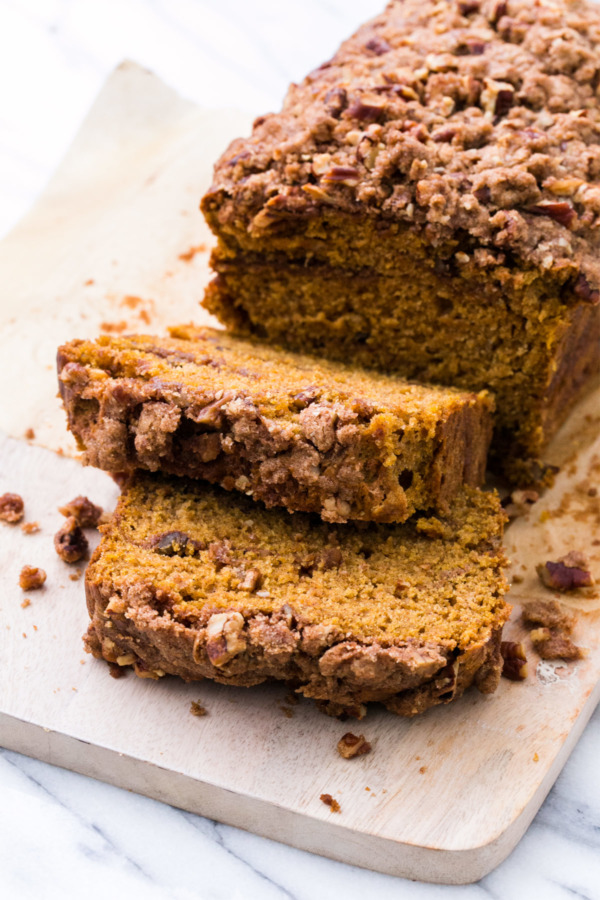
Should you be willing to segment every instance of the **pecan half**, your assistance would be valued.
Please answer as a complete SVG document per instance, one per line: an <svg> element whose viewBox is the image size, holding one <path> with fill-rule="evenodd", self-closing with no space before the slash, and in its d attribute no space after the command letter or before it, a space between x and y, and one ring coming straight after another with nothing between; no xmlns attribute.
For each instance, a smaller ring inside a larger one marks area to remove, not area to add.
<svg viewBox="0 0 600 900"><path fill-rule="evenodd" d="M79 561L87 554L89 547L88 541L74 516L70 516L66 520L62 528L55 534L54 541L54 545L57 553L65 562L72 563Z"/></svg>
<svg viewBox="0 0 600 900"><path fill-rule="evenodd" d="M510 680L517 681L525 680L528 674L527 659L523 643L504 641L500 645L501 654L503 661L502 676Z"/></svg>
<svg viewBox="0 0 600 900"><path fill-rule="evenodd" d="M337 745L338 752L344 759L349 759L370 753L372 749L372 745L365 738L362 734L358 736L350 732L346 732L339 741Z"/></svg>
<svg viewBox="0 0 600 900"><path fill-rule="evenodd" d="M59 506L59 511L63 516L68 517L73 516L76 520L78 525L83 528L95 528L99 523L103 513L102 507L94 505L86 496L79 495L60 508Z"/></svg>
<svg viewBox="0 0 600 900"><path fill-rule="evenodd" d="M20 495L13 493L5 493L0 498L0 519L12 524L19 522L23 518L24 512L24 502Z"/></svg>
<svg viewBox="0 0 600 900"><path fill-rule="evenodd" d="M562 592L566 592L580 588L592 586L595 582L589 567L589 561L585 555L577 551L571 551L570 553L556 561L548 561L537 565L536 570L541 581L546 587Z"/></svg>
<svg viewBox="0 0 600 900"><path fill-rule="evenodd" d="M19 586L25 591L40 589L46 581L46 573L43 569L27 565L22 568L19 579Z"/></svg>

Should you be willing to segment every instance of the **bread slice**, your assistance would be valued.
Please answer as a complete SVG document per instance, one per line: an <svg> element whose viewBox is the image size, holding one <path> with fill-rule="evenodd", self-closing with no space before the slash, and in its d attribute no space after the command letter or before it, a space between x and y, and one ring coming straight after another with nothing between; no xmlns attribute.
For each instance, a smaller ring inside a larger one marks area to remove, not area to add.
<svg viewBox="0 0 600 900"><path fill-rule="evenodd" d="M327 521L366 520L403 521L416 511L432 508L444 512L463 484L481 484L492 427L490 395L423 386L233 338L220 331L188 327L173 329L174 338L104 336L95 341L74 341L60 348L58 358L60 387L71 430L84 448L87 463L119 473L137 468L205 479L241 491L268 505L318 513Z"/></svg>
<svg viewBox="0 0 600 900"><path fill-rule="evenodd" d="M171 673L189 681L207 677L226 684L250 686L272 679L286 681L333 712L360 711L367 701L382 701L391 711L410 716L459 696L473 682L484 692L493 692L500 676L500 636L510 608L504 601L503 555L501 545L504 515L496 495L466 487L457 498L448 518L418 517L403 525L331 525L313 516L265 509L246 498L197 481L142 474L126 489L86 572L86 594L91 621L86 643L93 654L119 666L132 666L139 676L156 678Z"/></svg>

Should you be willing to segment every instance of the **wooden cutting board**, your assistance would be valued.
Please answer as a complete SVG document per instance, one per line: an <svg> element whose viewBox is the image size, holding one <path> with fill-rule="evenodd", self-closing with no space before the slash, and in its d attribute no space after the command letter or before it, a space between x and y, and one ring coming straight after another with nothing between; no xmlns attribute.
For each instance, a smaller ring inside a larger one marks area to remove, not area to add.
<svg viewBox="0 0 600 900"><path fill-rule="evenodd" d="M407 721L375 707L363 722L343 722L320 715L309 701L291 703L284 686L239 689L204 683L189 686L169 677L155 683L129 676L114 681L105 665L84 654L81 641L87 622L82 578L71 580L82 567L65 565L54 553L52 537L62 520L56 508L80 492L111 510L118 494L110 478L48 448L70 450L55 392L52 356L60 339L95 334L101 324L146 330L193 316L206 272L207 235L202 234L196 201L211 174L206 159L242 127L242 116L202 113L173 94L131 63L114 74L48 192L20 227L0 247L0 351L11 364L11 384L0 408L0 448L0 491L18 492L25 498L27 519L41 524L38 534L25 535L19 526L0 525L0 745L311 851L379 871L433 882L468 883L485 875L511 851L537 811L600 698L600 592L565 601L580 611L575 639L590 650L584 661L568 665L542 663L530 651L530 677L522 684L503 681L496 695L484 697L473 690L457 702ZM507 531L507 550L519 580L510 595L515 610L505 632L511 640L523 637L518 621L520 599L551 595L538 583L534 564L574 549L587 550L600 580L600 500L592 490L600 474L599 390L578 406L552 447L548 458L562 466L554 488ZM339 758L335 745L347 729L364 734L374 747L370 755L348 761ZM49 573L44 590L22 594L17 579L23 564L39 565ZM209 713L200 719L189 713L191 700L199 700ZM319 800L329 792L341 805L336 814ZM34 428L42 448L21 437L28 426ZM202 137L212 121L211 139Z"/></svg>

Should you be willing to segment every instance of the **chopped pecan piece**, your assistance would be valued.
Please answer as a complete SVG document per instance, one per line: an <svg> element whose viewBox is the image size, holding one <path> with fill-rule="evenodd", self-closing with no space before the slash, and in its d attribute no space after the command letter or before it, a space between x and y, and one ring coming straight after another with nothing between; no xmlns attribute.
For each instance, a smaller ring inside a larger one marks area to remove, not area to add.
<svg viewBox="0 0 600 900"><path fill-rule="evenodd" d="M347 104L347 94L345 89L341 88L333 88L326 92L325 99L326 110L332 117L337 118L340 116Z"/></svg>
<svg viewBox="0 0 600 900"><path fill-rule="evenodd" d="M330 169L329 169L323 177L323 181L330 183L340 183L349 186L354 186L360 181L360 171L354 167L348 166L334 166Z"/></svg>
<svg viewBox="0 0 600 900"><path fill-rule="evenodd" d="M524 647L522 643L503 641L500 648L503 661L502 675L510 680L517 681L525 680L528 674L527 659Z"/></svg>
<svg viewBox="0 0 600 900"><path fill-rule="evenodd" d="M86 496L80 496L76 497L68 503L59 508L59 512L66 517L73 516L76 520L78 525L83 528L95 528L99 523L103 513L102 507L94 505Z"/></svg>
<svg viewBox="0 0 600 900"><path fill-rule="evenodd" d="M569 228L577 216L576 212L572 205L566 201L555 202L553 201L541 201L541 202L527 208L526 211L534 215L543 216L547 216L565 227Z"/></svg>
<svg viewBox="0 0 600 900"><path fill-rule="evenodd" d="M151 539L151 546L154 551L162 555L171 557L174 556L197 556L200 550L204 549L202 543L195 540L185 533L178 531L171 531L155 537Z"/></svg>
<svg viewBox="0 0 600 900"><path fill-rule="evenodd" d="M343 758L348 759L367 754L371 752L372 746L365 738L362 734L358 736L350 732L346 732L339 741L337 745L337 749L339 753Z"/></svg>
<svg viewBox="0 0 600 900"><path fill-rule="evenodd" d="M43 569L27 565L22 568L19 579L19 585L24 591L40 589L46 581L46 573Z"/></svg>
<svg viewBox="0 0 600 900"><path fill-rule="evenodd" d="M214 562L216 570L218 571L226 565L231 565L233 558L231 551L231 544L229 540L220 540L209 544L208 550L209 558Z"/></svg>
<svg viewBox="0 0 600 900"><path fill-rule="evenodd" d="M575 294L581 299L593 305L600 303L600 291L592 288L583 273L580 273L576 281L573 289Z"/></svg>
<svg viewBox="0 0 600 900"><path fill-rule="evenodd" d="M378 56L382 55L388 52L392 49L389 43L385 39L378 37L371 38L364 46L366 50L371 52Z"/></svg>
<svg viewBox="0 0 600 900"><path fill-rule="evenodd" d="M224 665L237 655L245 650L247 645L246 639L243 633L244 624L244 618L238 611L213 614L209 619L206 631L208 640L207 639L206 651L212 666L219 667Z"/></svg>
<svg viewBox="0 0 600 900"><path fill-rule="evenodd" d="M474 12L478 12L480 8L479 0L461 0L458 5L459 13L463 16L467 16Z"/></svg>
<svg viewBox="0 0 600 900"><path fill-rule="evenodd" d="M24 512L24 502L20 495L13 493L5 493L0 498L0 519L13 524L18 522L23 518Z"/></svg>
<svg viewBox="0 0 600 900"><path fill-rule="evenodd" d="M569 661L582 659L584 654L580 648L562 631L545 627L541 627L531 631L530 636L534 647L542 659L561 659Z"/></svg>
<svg viewBox="0 0 600 900"><path fill-rule="evenodd" d="M262 574L258 568L251 568L245 573L243 578L236 588L239 590L253 592L261 585L262 579Z"/></svg>
<svg viewBox="0 0 600 900"><path fill-rule="evenodd" d="M56 534L54 538L54 544L57 554L66 562L71 563L79 561L87 554L89 546L88 542L81 528L78 524L74 516L70 516L66 520L63 526Z"/></svg>
<svg viewBox="0 0 600 900"><path fill-rule="evenodd" d="M320 799L323 803L329 807L332 812L340 813L341 809L340 805L337 800L334 799L331 794L325 793L320 795Z"/></svg>
<svg viewBox="0 0 600 900"><path fill-rule="evenodd" d="M570 553L556 561L548 561L537 565L536 570L541 581L546 587L562 592L566 592L580 588L591 586L595 583L589 567L589 561L585 555L577 551L571 551Z"/></svg>
<svg viewBox="0 0 600 900"><path fill-rule="evenodd" d="M339 568L343 559L341 550L337 547L325 548L321 556L322 562L322 567L324 571L334 568Z"/></svg>
<svg viewBox="0 0 600 900"><path fill-rule="evenodd" d="M350 118L363 122L375 122L379 119L383 112L386 104L385 98L381 98L376 95L369 97L365 95L354 100L346 110L346 115Z"/></svg>

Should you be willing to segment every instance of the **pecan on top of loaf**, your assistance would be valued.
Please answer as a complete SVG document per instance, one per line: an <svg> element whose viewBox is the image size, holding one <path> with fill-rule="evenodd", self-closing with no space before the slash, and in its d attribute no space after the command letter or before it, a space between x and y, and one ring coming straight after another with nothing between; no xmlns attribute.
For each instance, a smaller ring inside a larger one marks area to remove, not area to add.
<svg viewBox="0 0 600 900"><path fill-rule="evenodd" d="M573 299L596 303L600 300L600 265L596 260L600 206L600 158L597 84L600 67L600 11L596 4L566 0L533 3L529 0L393 0L381 15L369 22L341 46L335 56L289 90L282 112L258 118L250 138L234 141L217 165L214 185L202 204L212 226L259 235L282 226L288 217L306 216L326 207L352 212L374 210L394 221L414 223L434 246L457 238L477 268L502 265L513 256L554 273L570 285Z"/></svg>

